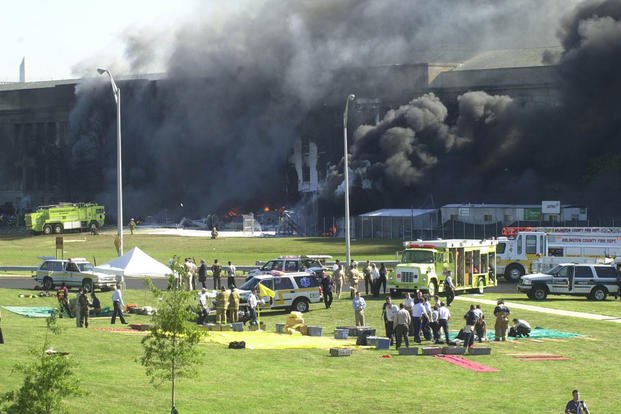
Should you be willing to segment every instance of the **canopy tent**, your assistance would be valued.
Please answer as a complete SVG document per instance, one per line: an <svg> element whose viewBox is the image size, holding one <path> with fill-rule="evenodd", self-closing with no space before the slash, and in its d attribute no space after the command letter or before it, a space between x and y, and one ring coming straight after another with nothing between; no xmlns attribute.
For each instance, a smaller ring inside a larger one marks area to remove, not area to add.
<svg viewBox="0 0 621 414"><path fill-rule="evenodd" d="M96 270L104 273L115 274L124 278L131 277L167 278L173 272L170 268L154 259L137 247L135 247L122 256L118 257L107 263L96 267Z"/></svg>

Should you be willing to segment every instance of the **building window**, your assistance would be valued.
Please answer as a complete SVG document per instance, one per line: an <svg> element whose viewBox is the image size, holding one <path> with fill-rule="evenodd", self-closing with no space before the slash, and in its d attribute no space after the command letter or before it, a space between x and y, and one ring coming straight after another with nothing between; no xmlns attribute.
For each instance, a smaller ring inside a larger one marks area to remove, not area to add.
<svg viewBox="0 0 621 414"><path fill-rule="evenodd" d="M492 222L492 215L488 214L485 214L483 218L485 222Z"/></svg>

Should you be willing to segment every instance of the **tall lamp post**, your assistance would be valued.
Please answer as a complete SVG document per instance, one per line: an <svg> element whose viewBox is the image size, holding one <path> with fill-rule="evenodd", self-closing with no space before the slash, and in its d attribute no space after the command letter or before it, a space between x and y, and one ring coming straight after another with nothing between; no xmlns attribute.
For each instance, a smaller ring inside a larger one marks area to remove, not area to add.
<svg viewBox="0 0 621 414"><path fill-rule="evenodd" d="M346 266L349 266L351 259L351 250L350 227L349 191L348 157L348 142L347 135L348 113L349 102L352 101L356 98L354 94L349 94L346 101L343 118L344 136L344 170L345 192L345 228L346 250Z"/></svg>
<svg viewBox="0 0 621 414"><path fill-rule="evenodd" d="M121 135L121 95L120 90L116 84L112 75L108 69L98 68L97 71L100 75L106 74L109 76L116 104L117 114L117 238L118 242L117 247L119 256L123 255L123 213L122 190L122 168Z"/></svg>

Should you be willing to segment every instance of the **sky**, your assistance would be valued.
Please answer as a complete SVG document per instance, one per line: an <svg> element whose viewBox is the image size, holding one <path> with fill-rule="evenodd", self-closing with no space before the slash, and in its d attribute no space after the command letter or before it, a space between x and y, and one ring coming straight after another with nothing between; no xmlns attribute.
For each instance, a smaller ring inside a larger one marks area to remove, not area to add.
<svg viewBox="0 0 621 414"><path fill-rule="evenodd" d="M3 56L0 60L0 82L19 81L19 65L25 55L29 68L29 80L34 81L42 80L69 79L79 77L91 66L109 66L123 57L125 45L123 37L154 27L164 29L168 26L173 27L188 19L196 9L198 0L107 0L103 1L81 0L0 0L0 36ZM160 68L156 65L148 69L156 71Z"/></svg>

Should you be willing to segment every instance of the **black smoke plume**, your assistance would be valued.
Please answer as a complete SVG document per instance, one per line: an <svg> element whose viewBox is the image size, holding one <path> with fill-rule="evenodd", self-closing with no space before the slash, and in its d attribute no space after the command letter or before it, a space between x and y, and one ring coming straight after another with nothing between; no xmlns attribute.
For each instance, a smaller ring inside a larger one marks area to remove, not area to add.
<svg viewBox="0 0 621 414"><path fill-rule="evenodd" d="M436 1L432 2L374 1L267 1L224 12L215 19L199 10L196 19L173 34L175 40L163 80L119 81L123 95L123 131L125 210L127 215L146 215L166 209L172 214L194 216L239 206L249 208L293 202L297 196L296 185L288 169L287 158L296 139L302 137L318 143L321 155L320 173L327 171L324 192L326 211L340 211L338 186L342 187L342 123L343 99L358 88L373 89L372 79L362 86L352 74L357 70L394 64L463 59L485 49L540 46L554 43L557 29L564 49L558 65L562 100L554 107L524 105L507 96L493 96L478 90L460 96L456 113L448 113L450 105L431 93L410 97L385 115L379 125L359 127L351 139L352 209L354 213L381 207L410 207L431 194L439 204L450 202L538 202L542 199L558 199L600 208L618 200L618 185L609 178L618 176L620 165L616 99L619 81L614 74L619 55L617 1L585 2L560 21L576 1ZM84 82L79 87L71 122L76 157L98 148L97 157L87 157L73 169L77 180L85 179L84 171L98 171L99 184L85 183L111 208L115 198L115 116L112 95L106 82ZM139 37L128 42L128 61L141 69L153 51L154 37L148 37L142 49ZM363 118L352 114L352 132Z"/></svg>

